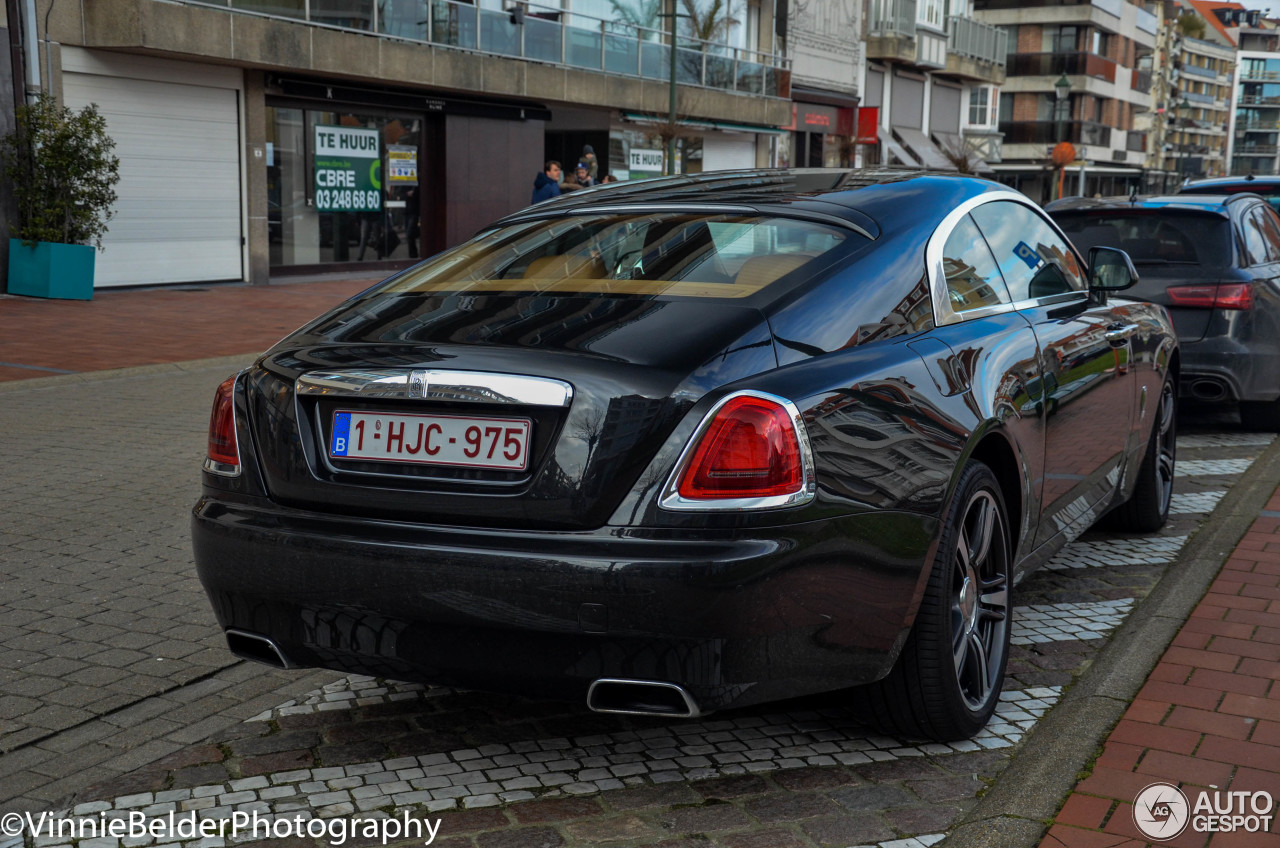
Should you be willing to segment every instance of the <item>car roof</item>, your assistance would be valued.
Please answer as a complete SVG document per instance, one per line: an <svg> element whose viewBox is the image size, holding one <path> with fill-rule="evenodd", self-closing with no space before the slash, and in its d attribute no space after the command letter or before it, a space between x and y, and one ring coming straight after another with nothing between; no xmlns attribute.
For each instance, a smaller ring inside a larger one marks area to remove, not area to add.
<svg viewBox="0 0 1280 848"><path fill-rule="evenodd" d="M1205 212L1229 218L1228 204L1239 200L1246 195L1223 195L1199 194L1197 195L1147 196L1096 198L1071 197L1052 202L1045 207L1051 215L1068 212L1149 210L1160 209Z"/></svg>
<svg viewBox="0 0 1280 848"><path fill-rule="evenodd" d="M694 207L715 204L747 207L764 213L785 214L788 209L798 213L833 215L862 227L874 238L882 231L939 223L954 207L967 200L988 193L1018 194L1012 189L991 181L964 175L905 169L752 169L666 177L616 183L579 190L515 213L498 223L589 211L625 211L628 206Z"/></svg>
<svg viewBox="0 0 1280 848"><path fill-rule="evenodd" d="M1280 176L1270 175L1246 175L1244 176L1218 177L1201 179L1190 182L1182 187L1180 191L1194 191L1198 193L1216 188L1255 186L1259 188L1274 188L1280 186Z"/></svg>

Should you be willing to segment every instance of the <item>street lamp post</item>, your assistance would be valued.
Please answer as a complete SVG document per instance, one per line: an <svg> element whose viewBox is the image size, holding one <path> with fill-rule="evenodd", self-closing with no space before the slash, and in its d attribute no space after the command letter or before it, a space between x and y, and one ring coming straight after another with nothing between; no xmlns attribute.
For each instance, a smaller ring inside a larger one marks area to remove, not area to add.
<svg viewBox="0 0 1280 848"><path fill-rule="evenodd" d="M1059 80L1054 83L1055 93L1056 145L1061 145L1067 141L1066 134L1066 123L1070 108L1069 94L1071 87L1071 83L1064 71ZM1065 166L1058 163L1057 186L1057 199L1061 198L1063 191L1063 179Z"/></svg>

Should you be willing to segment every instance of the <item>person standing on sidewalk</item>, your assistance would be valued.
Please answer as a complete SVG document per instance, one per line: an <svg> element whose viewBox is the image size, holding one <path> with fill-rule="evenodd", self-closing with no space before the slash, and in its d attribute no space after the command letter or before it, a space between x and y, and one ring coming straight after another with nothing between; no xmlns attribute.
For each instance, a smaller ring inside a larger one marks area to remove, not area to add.
<svg viewBox="0 0 1280 848"><path fill-rule="evenodd" d="M536 176L532 195L531 204L536 204L561 195L560 184L562 169L560 163L554 160L549 160L544 165L543 171Z"/></svg>

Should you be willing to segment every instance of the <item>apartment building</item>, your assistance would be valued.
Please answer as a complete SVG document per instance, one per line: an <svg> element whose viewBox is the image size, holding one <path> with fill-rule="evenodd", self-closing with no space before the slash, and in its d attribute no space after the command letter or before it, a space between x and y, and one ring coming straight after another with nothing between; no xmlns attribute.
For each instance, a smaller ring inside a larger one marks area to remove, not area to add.
<svg viewBox="0 0 1280 848"><path fill-rule="evenodd" d="M1236 175L1280 175L1280 54L1280 32L1273 21L1264 20L1256 13L1240 22L1244 25L1236 31L1239 48L1231 131L1230 173Z"/></svg>
<svg viewBox="0 0 1280 848"><path fill-rule="evenodd" d="M1074 145L1076 160L1067 167L1064 194L1124 194L1142 187L1147 145L1146 133L1138 128L1137 117L1152 108L1150 58L1156 45L1159 18L1139 4L1118 0L974 0L977 18L1008 33L1007 79L1000 94L998 130L1004 135L1002 161L994 166L998 179L1043 202L1055 195L1057 175L1049 159L1052 149L1063 140Z"/></svg>
<svg viewBox="0 0 1280 848"><path fill-rule="evenodd" d="M1146 191L1154 193L1174 191L1185 179L1226 175L1230 166L1227 158L1235 68L1235 44L1219 26L1213 12L1200 8L1221 5L1196 0L1167 4L1153 60L1152 111L1137 117L1136 128L1147 131L1148 147Z"/></svg>
<svg viewBox="0 0 1280 848"><path fill-rule="evenodd" d="M528 205L535 176L548 156L574 166L587 144L595 150L600 170L626 178L662 172L671 57L659 3L630 0L106 0L55 3L32 16L37 0L9 0L8 9L26 8L22 77L27 93L48 90L72 107L99 104L121 161L120 194L95 274L99 286L230 280L264 282L270 275L350 268L387 272L466 238L490 220ZM696 0L691 17L683 5L675 60L679 123L676 168L683 171L769 164L781 129L792 119L789 62L775 50L774 0L734 0L716 20L705 13L712 5Z"/></svg>
<svg viewBox="0 0 1280 848"><path fill-rule="evenodd" d="M863 63L862 4L859 0L825 0L821 2L790 2L785 29L780 33L791 68L792 119L776 142L777 152L775 163L783 167L837 167L851 165L856 152L850 140L856 133L857 111L860 105L858 75Z"/></svg>
<svg viewBox="0 0 1280 848"><path fill-rule="evenodd" d="M968 0L870 0L866 31L866 59L861 89L862 107L877 110L879 147L868 147L863 164L888 164L989 173L991 163L1001 161L1001 141L997 123L997 102L1005 75L1006 35L999 28L976 19Z"/></svg>

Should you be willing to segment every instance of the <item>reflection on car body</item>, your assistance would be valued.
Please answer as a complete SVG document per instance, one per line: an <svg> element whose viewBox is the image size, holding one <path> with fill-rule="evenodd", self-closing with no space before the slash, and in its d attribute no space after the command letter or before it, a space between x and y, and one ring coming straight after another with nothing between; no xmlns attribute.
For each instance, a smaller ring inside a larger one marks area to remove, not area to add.
<svg viewBox="0 0 1280 848"><path fill-rule="evenodd" d="M584 190L504 218L469 242L394 277L299 329L217 391L203 490L192 519L197 568L233 652L284 667L313 666L586 702L595 711L681 716L842 688L873 723L901 735L955 740L977 732L996 706L1008 653L1013 585L1104 513L1133 530L1160 527L1170 504L1178 349L1163 308L1110 296L1065 238L1027 198L988 181L918 173L802 170L719 173ZM396 462L401 443L372 458L343 453L335 426L448 415L461 451L502 450L484 435L492 421L528 421L527 464L482 468L472 460Z"/></svg>

